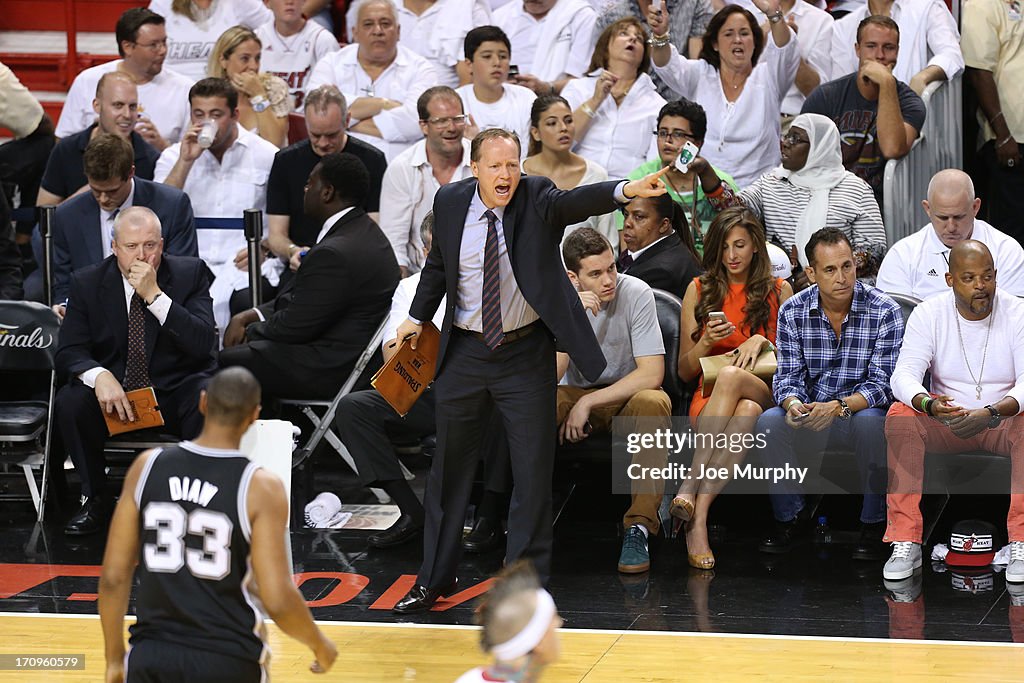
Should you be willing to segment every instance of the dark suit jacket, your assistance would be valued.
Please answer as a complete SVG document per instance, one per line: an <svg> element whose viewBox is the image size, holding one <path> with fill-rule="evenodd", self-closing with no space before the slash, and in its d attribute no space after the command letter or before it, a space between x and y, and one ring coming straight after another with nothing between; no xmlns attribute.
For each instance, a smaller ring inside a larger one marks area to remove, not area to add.
<svg viewBox="0 0 1024 683"><path fill-rule="evenodd" d="M682 298L689 283L703 271L677 235L673 233L650 247L639 256L624 272L645 281L650 287L664 290Z"/></svg>
<svg viewBox="0 0 1024 683"><path fill-rule="evenodd" d="M586 378L596 380L605 368L606 361L578 296L567 277L557 249L566 226L613 210L618 206L613 195L618 180L583 186L567 191L558 190L549 178L538 176L523 176L511 202L505 209L502 222L505 240L516 280L524 297L554 336L559 348L569 353ZM423 268L419 285L410 310L411 318L430 321L443 295L448 295L438 358L438 374L442 367L453 322L457 296L459 254L469 205L478 186L475 177L442 186L435 196L433 207L435 225L432 249Z"/></svg>
<svg viewBox="0 0 1024 683"><path fill-rule="evenodd" d="M375 222L361 208L354 208L335 223L328 234L308 252L295 275L276 298L261 308L265 321L249 325L247 332L250 348L266 362L295 378L296 397L333 397L350 372L390 307L390 301L400 279L399 266L389 242Z"/></svg>
<svg viewBox="0 0 1024 683"><path fill-rule="evenodd" d="M54 219L52 239L53 251L53 273L54 303L67 299L70 276L73 271L103 261L103 247L99 231L100 210L97 202L89 191L64 202L57 208ZM135 177L133 205L148 207L156 213L161 223L165 254L198 257L198 247L191 204L187 195L176 188ZM37 260L42 260L42 245L37 231L35 239Z"/></svg>
<svg viewBox="0 0 1024 683"><path fill-rule="evenodd" d="M216 369L215 352L217 337L209 288L214 278L208 267L198 258L165 255L157 273L157 283L173 303L162 327L154 316L146 314L146 349L150 378L158 391L174 391L188 376L211 372ZM70 378L95 367L104 367L122 382L126 371L128 313L122 277L115 256L111 257L72 274L67 313L60 330L56 366L63 376Z"/></svg>

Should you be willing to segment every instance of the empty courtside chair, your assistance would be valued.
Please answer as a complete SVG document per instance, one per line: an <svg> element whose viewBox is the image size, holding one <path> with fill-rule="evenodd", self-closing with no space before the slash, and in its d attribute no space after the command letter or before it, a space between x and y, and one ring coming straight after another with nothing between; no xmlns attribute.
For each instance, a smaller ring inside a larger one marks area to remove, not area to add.
<svg viewBox="0 0 1024 683"><path fill-rule="evenodd" d="M293 397L279 400L280 405L299 409L312 424L313 428L309 435L293 452L292 469L303 467L305 475L301 480L302 484L298 490L299 500L293 492L293 507L297 513L292 519L302 520L301 502L312 497L313 483L311 458L319 444L325 439L338 453L344 461L353 471L357 472L355 463L344 444L333 430L334 417L340 400L354 389L372 359L378 354L387 320L385 316L355 364L354 368L332 400L312 400ZM374 488L370 489L382 504L391 500L383 490ZM407 478L413 477L406 470Z"/></svg>
<svg viewBox="0 0 1024 683"><path fill-rule="evenodd" d="M49 455L51 443L49 426L52 422L55 376L54 364L60 320L49 307L39 303L0 301L0 370L12 384L3 392L9 396L16 380L19 388L38 382L45 399L9 400L0 401L0 462L20 467L24 474L29 492L29 496L6 494L2 498L32 499L39 522L43 520L50 463ZM42 482L37 486L33 470L41 468Z"/></svg>

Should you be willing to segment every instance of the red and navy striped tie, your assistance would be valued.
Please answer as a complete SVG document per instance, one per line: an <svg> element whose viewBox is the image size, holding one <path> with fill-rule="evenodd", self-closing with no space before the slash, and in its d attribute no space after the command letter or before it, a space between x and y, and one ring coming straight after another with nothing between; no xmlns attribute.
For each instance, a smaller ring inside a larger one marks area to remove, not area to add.
<svg viewBox="0 0 1024 683"><path fill-rule="evenodd" d="M482 332L486 345L494 351L501 343L504 337L501 313L499 259L499 253L497 229L497 217L491 210L487 210L484 215L487 219L487 232L485 246L482 297Z"/></svg>

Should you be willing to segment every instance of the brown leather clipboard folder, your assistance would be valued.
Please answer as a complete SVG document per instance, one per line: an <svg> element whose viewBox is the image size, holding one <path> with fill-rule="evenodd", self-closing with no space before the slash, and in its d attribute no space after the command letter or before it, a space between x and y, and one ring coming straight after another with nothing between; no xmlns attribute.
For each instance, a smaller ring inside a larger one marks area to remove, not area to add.
<svg viewBox="0 0 1024 683"><path fill-rule="evenodd" d="M440 340L440 333L434 324L428 321L424 324L418 340L417 348L413 350L407 340L402 342L397 352L372 378L371 384L396 411L399 415L404 417L434 379Z"/></svg>
<svg viewBox="0 0 1024 683"><path fill-rule="evenodd" d="M159 408L153 387L145 387L126 392L126 396L130 403L135 417L135 421L123 422L116 411L111 413L104 413L104 417L110 436L133 431L163 426L165 423Z"/></svg>

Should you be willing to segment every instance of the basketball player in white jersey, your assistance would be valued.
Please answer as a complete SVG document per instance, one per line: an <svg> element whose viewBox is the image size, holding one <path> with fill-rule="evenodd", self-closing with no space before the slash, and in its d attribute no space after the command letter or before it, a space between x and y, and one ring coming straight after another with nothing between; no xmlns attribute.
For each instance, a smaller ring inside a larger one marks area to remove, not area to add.
<svg viewBox="0 0 1024 683"><path fill-rule="evenodd" d="M313 673L327 672L338 654L335 646L314 623L301 594L294 585L285 545L288 502L280 479L248 460L238 449L242 435L260 414L260 386L251 373L241 367L218 372L200 398L199 409L206 419L200 437L172 447L145 451L131 465L111 524L99 586L99 608L105 643L106 683L254 683L267 680L269 659L263 611L267 612L285 633L307 645L314 652ZM137 564L139 581L135 602L137 621L131 628L130 648L126 657L122 628Z"/></svg>
<svg viewBox="0 0 1024 683"><path fill-rule="evenodd" d="M302 15L303 0L267 0L267 5L273 12L274 20L258 27L255 31L263 43L261 68L278 76L286 81L295 103L295 112L303 112L303 101L306 90L306 85L314 65L325 55L340 50L338 42L332 34L316 22L306 20Z"/></svg>

